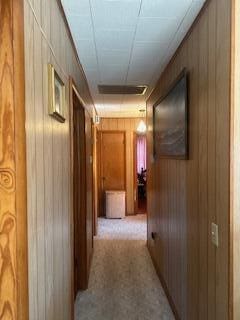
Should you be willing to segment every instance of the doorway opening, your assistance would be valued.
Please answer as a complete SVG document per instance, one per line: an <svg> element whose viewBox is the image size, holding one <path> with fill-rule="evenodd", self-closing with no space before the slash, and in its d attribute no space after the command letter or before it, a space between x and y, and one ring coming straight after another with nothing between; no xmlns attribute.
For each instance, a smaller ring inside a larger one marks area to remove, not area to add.
<svg viewBox="0 0 240 320"><path fill-rule="evenodd" d="M126 133L123 131L99 131L98 134L98 161L99 165L98 172L99 177L98 178L99 183L98 184L99 193L98 197L99 201L99 216L108 216L107 204L108 202L106 198L108 194L109 196L123 193L123 201L120 200L119 207L117 204L115 198L112 209L110 214L112 218L119 218L119 213L122 208L124 212L122 216L126 216L126 198L125 194L126 190Z"/></svg>
<svg viewBox="0 0 240 320"><path fill-rule="evenodd" d="M86 151L85 128L85 113L84 108L73 84L72 89L72 119L73 123L72 134L72 164L73 170L72 174L73 196L73 247L74 269L73 282L74 298L76 298L78 291L86 289L88 284L87 259L87 253L86 222L87 217L86 208Z"/></svg>
<svg viewBox="0 0 240 320"><path fill-rule="evenodd" d="M134 156L135 160L134 163L135 185L135 213L138 214L143 214L147 213L147 190L146 186L147 180L146 154L146 135L144 134L140 134L136 133L135 135L134 144Z"/></svg>

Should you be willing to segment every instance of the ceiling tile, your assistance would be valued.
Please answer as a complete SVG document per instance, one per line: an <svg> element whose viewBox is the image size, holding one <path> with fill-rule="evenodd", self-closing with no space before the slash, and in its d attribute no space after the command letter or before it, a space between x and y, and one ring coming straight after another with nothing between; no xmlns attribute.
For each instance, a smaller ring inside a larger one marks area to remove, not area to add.
<svg viewBox="0 0 240 320"><path fill-rule="evenodd" d="M100 64L105 64L103 65L112 64L121 64L125 65L129 63L130 57L130 50L127 51L123 50L100 50L102 49L98 50L98 59Z"/></svg>
<svg viewBox="0 0 240 320"><path fill-rule="evenodd" d="M69 24L74 37L77 40L88 39L92 39L93 37L93 33L92 22L91 17L85 16L83 16L75 15L72 14L68 16Z"/></svg>
<svg viewBox="0 0 240 320"><path fill-rule="evenodd" d="M127 73L127 69L126 66L118 65L100 65L100 70L101 84L108 84L115 85L124 84L126 80Z"/></svg>
<svg viewBox="0 0 240 320"><path fill-rule="evenodd" d="M74 0L62 0L62 3L67 13L72 14L84 15L91 16L91 13L89 0L82 0L78 1Z"/></svg>
<svg viewBox="0 0 240 320"><path fill-rule="evenodd" d="M121 104L123 100L123 95L104 95L104 101L105 103L114 104Z"/></svg>
<svg viewBox="0 0 240 320"><path fill-rule="evenodd" d="M128 84L134 82L136 83L137 79L138 80L144 85L148 85L152 79L153 75L157 68L160 62L160 59L153 60L141 59L135 59L131 61L131 63L129 69L127 81Z"/></svg>
<svg viewBox="0 0 240 320"><path fill-rule="evenodd" d="M97 68L87 68L84 66L83 66L85 73L88 79L91 79L91 81L95 81L96 82L100 81L99 74L99 72Z"/></svg>
<svg viewBox="0 0 240 320"><path fill-rule="evenodd" d="M152 70L147 72L140 70L132 70L134 69L130 70L128 76L127 81L127 85L149 85L150 82L152 78L154 71Z"/></svg>
<svg viewBox="0 0 240 320"><path fill-rule="evenodd" d="M94 25L96 28L113 29L123 29L125 30L131 28L135 28L140 9L140 5L141 1L139 0L127 0L111 1L101 0L103 1L95 0L91 0L91 3L93 15Z"/></svg>
<svg viewBox="0 0 240 320"><path fill-rule="evenodd" d="M168 46L168 45L163 44L155 42L135 42L133 48L131 60L136 60L140 59L148 61L158 60L157 61L161 60L165 56Z"/></svg>
<svg viewBox="0 0 240 320"><path fill-rule="evenodd" d="M93 40L78 40L77 42L76 40L76 45L81 63L86 67L84 68L95 68L95 70L98 66L97 61L97 57L94 42Z"/></svg>
<svg viewBox="0 0 240 320"><path fill-rule="evenodd" d="M96 29L95 34L97 46L98 51L103 49L106 50L106 49L111 50L123 50L130 51L132 46L132 44L134 37L134 30L114 30Z"/></svg>
<svg viewBox="0 0 240 320"><path fill-rule="evenodd" d="M167 44L170 42L179 26L179 22L175 19L155 18L140 18L139 21L137 29L135 41L142 41L157 42Z"/></svg>
<svg viewBox="0 0 240 320"><path fill-rule="evenodd" d="M143 17L152 17L171 18L183 18L190 6L193 0L143 0L141 10L140 16Z"/></svg>

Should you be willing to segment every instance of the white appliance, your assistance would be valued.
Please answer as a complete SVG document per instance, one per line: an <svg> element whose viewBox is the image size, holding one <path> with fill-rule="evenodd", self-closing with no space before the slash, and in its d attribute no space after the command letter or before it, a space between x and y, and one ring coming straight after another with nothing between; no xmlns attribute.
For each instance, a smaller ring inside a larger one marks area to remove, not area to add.
<svg viewBox="0 0 240 320"><path fill-rule="evenodd" d="M125 191L121 191L109 190L105 192L106 202L106 218L113 219L120 219L125 217L126 207L126 198Z"/></svg>

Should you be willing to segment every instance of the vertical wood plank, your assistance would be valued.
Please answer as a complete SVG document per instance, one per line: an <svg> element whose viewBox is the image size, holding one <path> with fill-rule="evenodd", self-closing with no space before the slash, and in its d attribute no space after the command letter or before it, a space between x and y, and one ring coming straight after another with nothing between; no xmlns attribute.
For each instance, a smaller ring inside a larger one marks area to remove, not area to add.
<svg viewBox="0 0 240 320"><path fill-rule="evenodd" d="M28 318L28 288L27 265L27 201L26 196L27 192L26 187L26 148L25 125L25 101L24 88L25 84L24 73L24 42L23 35L24 31L23 16L23 1L17 1L8 0L0 3L0 12L0 82L0 250L1 254L0 275L0 319L16 319L23 320Z"/></svg>
<svg viewBox="0 0 240 320"><path fill-rule="evenodd" d="M216 59L215 61L216 53L216 1L212 1L209 6L209 31L208 64L208 75L209 79L208 100L208 235L211 235L211 224L212 222L216 223L216 166L215 168L216 160ZM211 236L208 236L208 319L216 319L216 249L211 240Z"/></svg>
<svg viewBox="0 0 240 320"><path fill-rule="evenodd" d="M34 125L35 129L36 149L36 161L35 163L36 179L35 183L38 182L36 186L36 220L37 248L38 264L37 268L38 286L38 290L37 294L38 298L38 315L39 319L45 319L45 251L44 247L45 229L45 216L44 204L45 200L44 183L44 167L43 132L43 109L42 107L43 103L42 99L43 95L42 84L42 41L41 34L37 25L34 21L34 58L34 90L35 120Z"/></svg>
<svg viewBox="0 0 240 320"><path fill-rule="evenodd" d="M25 54L25 60L26 88L29 88L26 91L26 133L27 155L27 183L28 205L28 245L29 275L28 273L29 281L29 316L37 320L38 320L38 303L37 296L38 286L37 267L38 263L37 248L36 203L37 190L36 189L36 172L34 164L36 163L36 149L35 126L35 101L34 78L34 19L29 4L25 1L24 13L25 23L25 45L28 49ZM27 61L31 61L33 63L27 63Z"/></svg>
<svg viewBox="0 0 240 320"><path fill-rule="evenodd" d="M187 277L187 318L192 319L199 319L199 293L197 288L199 288L199 280L198 276L199 272L199 210L199 184L198 180L199 160L198 119L198 98L199 92L198 88L199 84L199 67L198 63L199 59L199 27L196 25L194 33L189 36L188 43L188 57L189 61L188 65L189 71L189 101L191 101L189 113L190 120L189 121L189 163L187 163L187 188L186 192L187 208L187 254L188 258L187 267L188 272Z"/></svg>
<svg viewBox="0 0 240 320"><path fill-rule="evenodd" d="M230 122L230 111L229 107L230 99L230 34L231 2L222 0L218 0L217 3L217 39L216 46L217 56L216 79L217 84L216 91L216 104L217 108L216 113L216 220L219 227L219 235L220 239L219 246L216 257L216 271L218 280L216 284L216 320L228 319L228 284L229 270L227 260L228 262L229 246L229 169L229 156L230 148L229 144Z"/></svg>
<svg viewBox="0 0 240 320"><path fill-rule="evenodd" d="M0 5L0 17L1 21L0 30L0 44L1 48L0 55L0 129L0 181L1 185L0 192L0 237L1 259L0 276L1 274L0 289L0 314L2 318L16 318L18 313L17 304L17 292L16 277L17 269L16 234L17 222L15 205L16 203L16 184L15 149L15 114L13 78L14 70L13 37L13 5L12 1L6 1Z"/></svg>
<svg viewBox="0 0 240 320"><path fill-rule="evenodd" d="M199 245L200 243L199 252L200 265L199 284L199 314L206 320L208 316L208 310L207 312L208 304L207 296L208 290L208 279L207 275L208 271L208 218L208 143L208 99L208 56L208 14L206 13L202 18L199 27L199 93L198 97L199 101L199 110L198 114L199 122L199 195Z"/></svg>
<svg viewBox="0 0 240 320"><path fill-rule="evenodd" d="M238 320L240 317L240 271L239 264L240 266L240 243L239 239L240 231L240 200L239 196L240 184L240 169L239 165L240 145L240 125L239 127L240 119L239 107L240 103L240 92L239 88L240 78L240 30L239 26L240 16L240 2L236 0L234 6L232 7L233 27L232 25L233 31L232 37L234 37L233 41L235 50L232 53L232 67L233 65L232 74L233 79L232 86L232 94L231 125L231 209L231 226L232 230L231 239L231 277L230 279L231 285L230 289L231 293L230 301L232 305L231 306L229 318L234 320Z"/></svg>
<svg viewBox="0 0 240 320"><path fill-rule="evenodd" d="M45 264L45 276L46 282L45 291L46 311L47 319L54 319L53 300L54 293L53 288L53 259L54 255L53 250L53 201L52 203L53 195L53 145L52 118L48 114L48 64L50 60L50 51L48 47L46 42L42 40L42 56L43 62L42 66L43 78L43 97L44 129L44 174L45 196Z"/></svg>

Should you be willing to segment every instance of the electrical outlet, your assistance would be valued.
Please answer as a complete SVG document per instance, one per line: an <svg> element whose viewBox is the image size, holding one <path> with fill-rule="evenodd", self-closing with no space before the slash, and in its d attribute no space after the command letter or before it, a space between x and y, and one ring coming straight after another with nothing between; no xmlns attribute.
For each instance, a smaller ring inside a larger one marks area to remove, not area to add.
<svg viewBox="0 0 240 320"><path fill-rule="evenodd" d="M212 242L217 248L219 245L219 238L218 225L217 225L214 223L212 223L211 228L211 232Z"/></svg>

